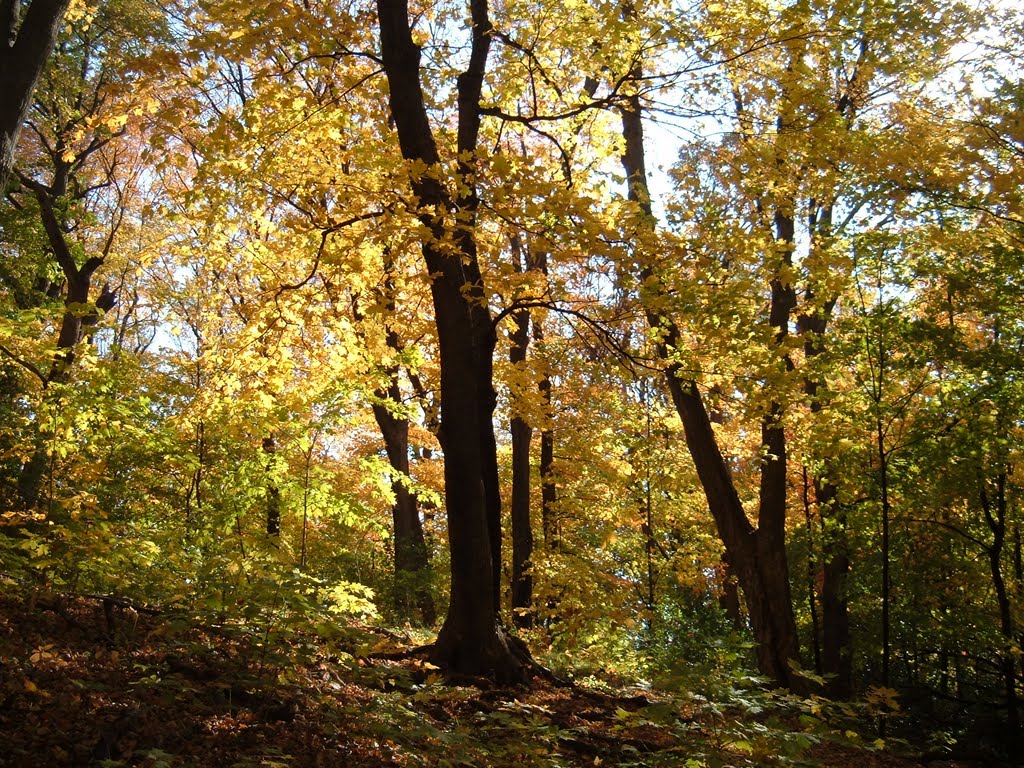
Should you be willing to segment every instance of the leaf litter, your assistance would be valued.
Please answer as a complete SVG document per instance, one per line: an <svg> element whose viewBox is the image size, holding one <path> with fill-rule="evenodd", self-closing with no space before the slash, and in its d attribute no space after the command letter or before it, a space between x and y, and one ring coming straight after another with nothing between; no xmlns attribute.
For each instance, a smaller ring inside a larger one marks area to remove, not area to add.
<svg viewBox="0 0 1024 768"><path fill-rule="evenodd" d="M78 766L169 768L448 766L540 767L667 766L690 768L769 765L852 766L859 768L900 768L927 763L815 735L789 741L740 713L709 713L697 699L629 689L596 690L550 678L536 680L528 687L499 687L482 680L449 680L394 634L345 626L332 638L297 633L272 639L266 633L133 607L113 598L6 594L0 597L0 767L23 768ZM931 768L969 764L932 761Z"/></svg>

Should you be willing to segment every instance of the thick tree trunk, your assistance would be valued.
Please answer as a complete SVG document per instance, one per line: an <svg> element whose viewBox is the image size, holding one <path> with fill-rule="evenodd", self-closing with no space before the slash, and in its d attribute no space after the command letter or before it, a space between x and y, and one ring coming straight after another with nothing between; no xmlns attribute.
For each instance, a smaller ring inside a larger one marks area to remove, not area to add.
<svg viewBox="0 0 1024 768"><path fill-rule="evenodd" d="M491 419L496 400L491 378L495 337L478 263L475 236L476 201L473 160L480 123L479 102L490 39L486 0L471 0L472 44L466 69L458 80L458 143L460 182L464 191L454 200L433 174L417 174L409 183L421 206L417 216L430 235L421 247L431 286L441 363L441 415L440 438L445 460L445 493L451 566L450 607L432 652L433 663L456 672L487 676L506 682L525 678L527 653L499 627L500 521L496 450ZM382 61L390 90L390 106L403 158L439 170L440 159L428 119L420 84L419 49L412 39L406 0L377 0ZM443 222L442 211L458 217L459 227L449 230Z"/></svg>
<svg viewBox="0 0 1024 768"><path fill-rule="evenodd" d="M27 116L36 85L53 50L69 0L32 0L21 21L21 3L17 0L1 0L0 5L0 117L0 191L5 187L13 165L14 154L21 126Z"/></svg>

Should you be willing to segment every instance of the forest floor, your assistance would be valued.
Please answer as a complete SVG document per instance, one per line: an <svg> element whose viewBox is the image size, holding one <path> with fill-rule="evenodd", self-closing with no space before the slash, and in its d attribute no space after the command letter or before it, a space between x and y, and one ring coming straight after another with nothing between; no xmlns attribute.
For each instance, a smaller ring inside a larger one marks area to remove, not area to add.
<svg viewBox="0 0 1024 768"><path fill-rule="evenodd" d="M365 628L346 628L325 639L322 632L288 632L269 624L259 631L223 624L203 626L174 615L142 612L122 601L90 597L30 597L0 594L0 765L21 768L57 766L244 767L361 768L371 766L677 766L681 767L787 765L881 768L975 766L987 763L914 759L807 713L765 709L762 704L715 704L702 697L666 696L640 689L592 689L543 679L528 687L497 687L482 681L451 681L413 654L395 661L407 648L401 636Z"/></svg>

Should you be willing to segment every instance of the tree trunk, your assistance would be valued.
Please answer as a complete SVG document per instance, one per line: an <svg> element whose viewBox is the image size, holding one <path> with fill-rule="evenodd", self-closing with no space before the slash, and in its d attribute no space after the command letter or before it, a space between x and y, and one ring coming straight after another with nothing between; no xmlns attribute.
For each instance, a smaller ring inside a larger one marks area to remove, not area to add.
<svg viewBox="0 0 1024 768"><path fill-rule="evenodd" d="M558 499L557 488L554 477L554 432L550 427L541 431L540 461L539 466L542 500L542 526L545 550L554 551L560 547L560 526L555 507ZM541 382L541 390L546 402L550 408L551 396L551 385L549 377L545 377Z"/></svg>
<svg viewBox="0 0 1024 768"><path fill-rule="evenodd" d="M838 489L834 483L815 479L815 493L822 524L822 538L823 576L821 596L822 612L822 672L828 679L827 688L829 696L835 699L848 699L852 694L852 653L846 587L850 566L846 527L846 510L838 500Z"/></svg>
<svg viewBox="0 0 1024 768"><path fill-rule="evenodd" d="M94 327L102 313L112 308L116 302L116 295L105 285L95 303L90 306L89 294L93 275L104 264L106 252L112 241L112 234L107 240L107 244L101 254L91 256L80 266L76 263L72 246L67 239L55 206L57 201L67 193L72 168L62 160L57 160L52 184L48 186L19 173L22 184L32 192L40 207L40 216L48 243L64 277L66 289L64 301L65 309L57 341L58 352L47 378L52 382L63 382L74 359L74 348L83 338L84 332Z"/></svg>
<svg viewBox="0 0 1024 768"><path fill-rule="evenodd" d="M729 619L731 627L736 631L741 631L744 625L740 598L733 570L729 564L727 553L723 553L721 565L722 592L719 598L719 604Z"/></svg>
<svg viewBox="0 0 1024 768"><path fill-rule="evenodd" d="M399 410L403 399L399 379L400 368L395 364L387 369L388 382L374 391L373 413L381 433L389 463L393 471L392 489L395 499L392 510L394 549L393 553L395 578L393 602L397 614L404 619L412 620L414 607L418 612L420 624L431 627L437 619L436 607L430 589L430 561L420 516L419 501L408 485L410 474L409 420ZM391 251L385 248L382 286L374 292L392 321L396 311L396 295L394 279L395 264ZM385 332L386 345L398 356L403 352L402 342L392 323ZM353 312L357 322L365 319L357 303L353 300ZM411 377L418 385L418 379Z"/></svg>
<svg viewBox="0 0 1024 768"><path fill-rule="evenodd" d="M511 523L512 533L512 602L513 620L516 626L528 629L532 624L532 598L533 586L530 565L533 548L533 536L531 524L530 484L530 450L533 430L531 426L520 414L512 416L510 424L512 457ZM514 368L526 360L529 339L530 314L528 309L521 309L512 314L513 329L509 354L509 360Z"/></svg>
<svg viewBox="0 0 1024 768"><path fill-rule="evenodd" d="M811 619L811 640L815 665L815 673L820 676L822 672L821 634L818 613L816 589L817 564L814 552L814 540L810 500L809 495L809 481L807 469L805 466L802 471L802 498L807 539L807 588L808 606Z"/></svg>
<svg viewBox="0 0 1024 768"><path fill-rule="evenodd" d="M395 607L399 615L410 619L413 607L417 607L422 625L431 626L436 622L436 608L426 580L429 574L429 558L416 497L408 488L407 481L409 474L409 424L407 419L396 415L382 401L373 404L373 412L384 441L389 463L396 475L392 483L395 500L392 509L394 543ZM396 369L387 388L376 393L378 397L397 404L401 398Z"/></svg>
<svg viewBox="0 0 1024 768"><path fill-rule="evenodd" d="M558 499L554 473L554 432L551 425L553 420L552 387L550 376L545 371L538 384L538 390L541 395L544 409L544 425L541 431L539 467L541 494L541 517L544 548L549 552L559 549L559 525L555 508ZM533 340L538 348L542 348L544 343L544 326L541 318L533 318L532 326ZM547 255L543 253L531 254L531 266L540 270L543 275L548 276Z"/></svg>
<svg viewBox="0 0 1024 768"><path fill-rule="evenodd" d="M1 0L0 5L2 38L0 42L0 191L5 187L13 165L14 154L21 126L28 113L36 85L53 50L69 0L32 0L20 25L21 5L20 0Z"/></svg>
<svg viewBox="0 0 1024 768"><path fill-rule="evenodd" d="M266 459L267 486L266 491L266 532L268 536L278 537L280 533L281 515L281 507L280 490L274 478L274 465L277 448L276 439L272 434L262 439L262 449Z"/></svg>
<svg viewBox="0 0 1024 768"><path fill-rule="evenodd" d="M996 595L1000 622L1000 630L1004 640L1000 663L1003 680L1010 743L1016 748L1020 740L1020 727L1019 704L1016 691L1017 684L1016 665L1014 654L1014 629L1011 605L1008 590L1002 572L1002 559L1006 535L1006 519L1007 515L1006 490L1007 473L1003 471L995 479L995 494L994 503L990 499L983 479L980 495L980 499L986 521L993 536L992 544L988 548L990 572Z"/></svg>
<svg viewBox="0 0 1024 768"><path fill-rule="evenodd" d="M814 479L815 496L821 523L821 542L823 579L821 592L822 614L822 673L828 678L827 692L834 699L848 699L852 694L852 655L846 586L850 565L846 526L846 510L839 500L839 490L835 480L835 461L826 459L824 477ZM804 338L805 358L809 361L824 351L824 335L835 301L830 299L822 307L798 318L798 331ZM811 412L817 414L822 410L822 383L808 375L803 382ZM825 207L813 226L827 236L831 234L831 207ZM812 306L816 303L813 293L808 289L805 303ZM811 244L813 249L818 237L814 237Z"/></svg>
<svg viewBox="0 0 1024 768"><path fill-rule="evenodd" d="M486 301L475 241L476 196L473 163L480 123L479 103L489 46L491 29L485 0L471 0L472 44L466 69L458 78L458 147L461 194L453 199L433 173L414 174L409 183L421 206L417 216L430 235L422 242L422 252L431 284L441 363L441 414L440 439L444 454L445 494L451 564L451 592L448 612L432 651L433 663L459 673L488 676L504 682L519 681L525 678L528 653L499 627L500 529L500 497L497 485L497 459L491 416L496 402L491 378L495 335ZM440 171L440 160L420 87L420 50L412 39L406 0L377 0L382 62L389 85L390 108L403 158ZM446 212L460 224L448 230L440 213Z"/></svg>
<svg viewBox="0 0 1024 768"><path fill-rule="evenodd" d="M712 515L747 604L759 670L781 686L803 692L808 685L789 665L799 659L799 644L791 598L784 535L786 508L786 456L784 431L778 421L782 409L774 403L762 424L762 440L767 456L761 467L760 503L757 530L750 523L717 442L703 399L694 381L685 377L678 363L672 361L672 351L679 346L679 330L671 319L656 309L649 293L644 303L649 326L662 334L657 350L665 365L665 375L672 401L683 424L686 441ZM653 215L646 178L640 97L632 96L621 109L625 150L623 158L630 199L638 205L649 226L653 227ZM776 279L772 284L770 320L778 335L786 328L792 303L791 288ZM641 265L639 278L646 291L659 292L656 273L649 267ZM639 82L641 72L635 71L632 76ZM787 223L776 221L779 229Z"/></svg>
<svg viewBox="0 0 1024 768"><path fill-rule="evenodd" d="M64 310L56 345L57 350L43 385L66 382L75 356L75 348L80 341L90 336L101 315L113 308L116 302L116 294L105 284L95 302L89 300L93 275L105 262L104 256L92 256L79 267L74 259L72 248L67 241L54 206L55 200L66 192L69 168L63 165L56 169L54 184L51 188L22 176L22 181L33 193L40 206L41 219L48 242L61 269L65 283ZM46 447L41 437L35 443L33 454L23 466L18 483L21 508L26 511L37 507L47 462ZM38 425L41 435L43 427Z"/></svg>

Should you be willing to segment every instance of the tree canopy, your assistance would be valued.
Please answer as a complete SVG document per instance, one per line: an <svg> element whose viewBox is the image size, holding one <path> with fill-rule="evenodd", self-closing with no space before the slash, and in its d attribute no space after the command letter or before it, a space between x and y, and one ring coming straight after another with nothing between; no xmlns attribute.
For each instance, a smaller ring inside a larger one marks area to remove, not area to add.
<svg viewBox="0 0 1024 768"><path fill-rule="evenodd" d="M340 625L417 626L430 634L422 662L446 674L520 685L558 668L674 689L754 674L758 685L815 701L866 703L874 727L1019 757L1024 683L1024 547L1020 448L1024 426L1024 119L1020 11L983 2L625 0L621 2L192 0L5 1L0 94L0 575L18 590L113 599L258 628L283 620L326 638Z"/></svg>

